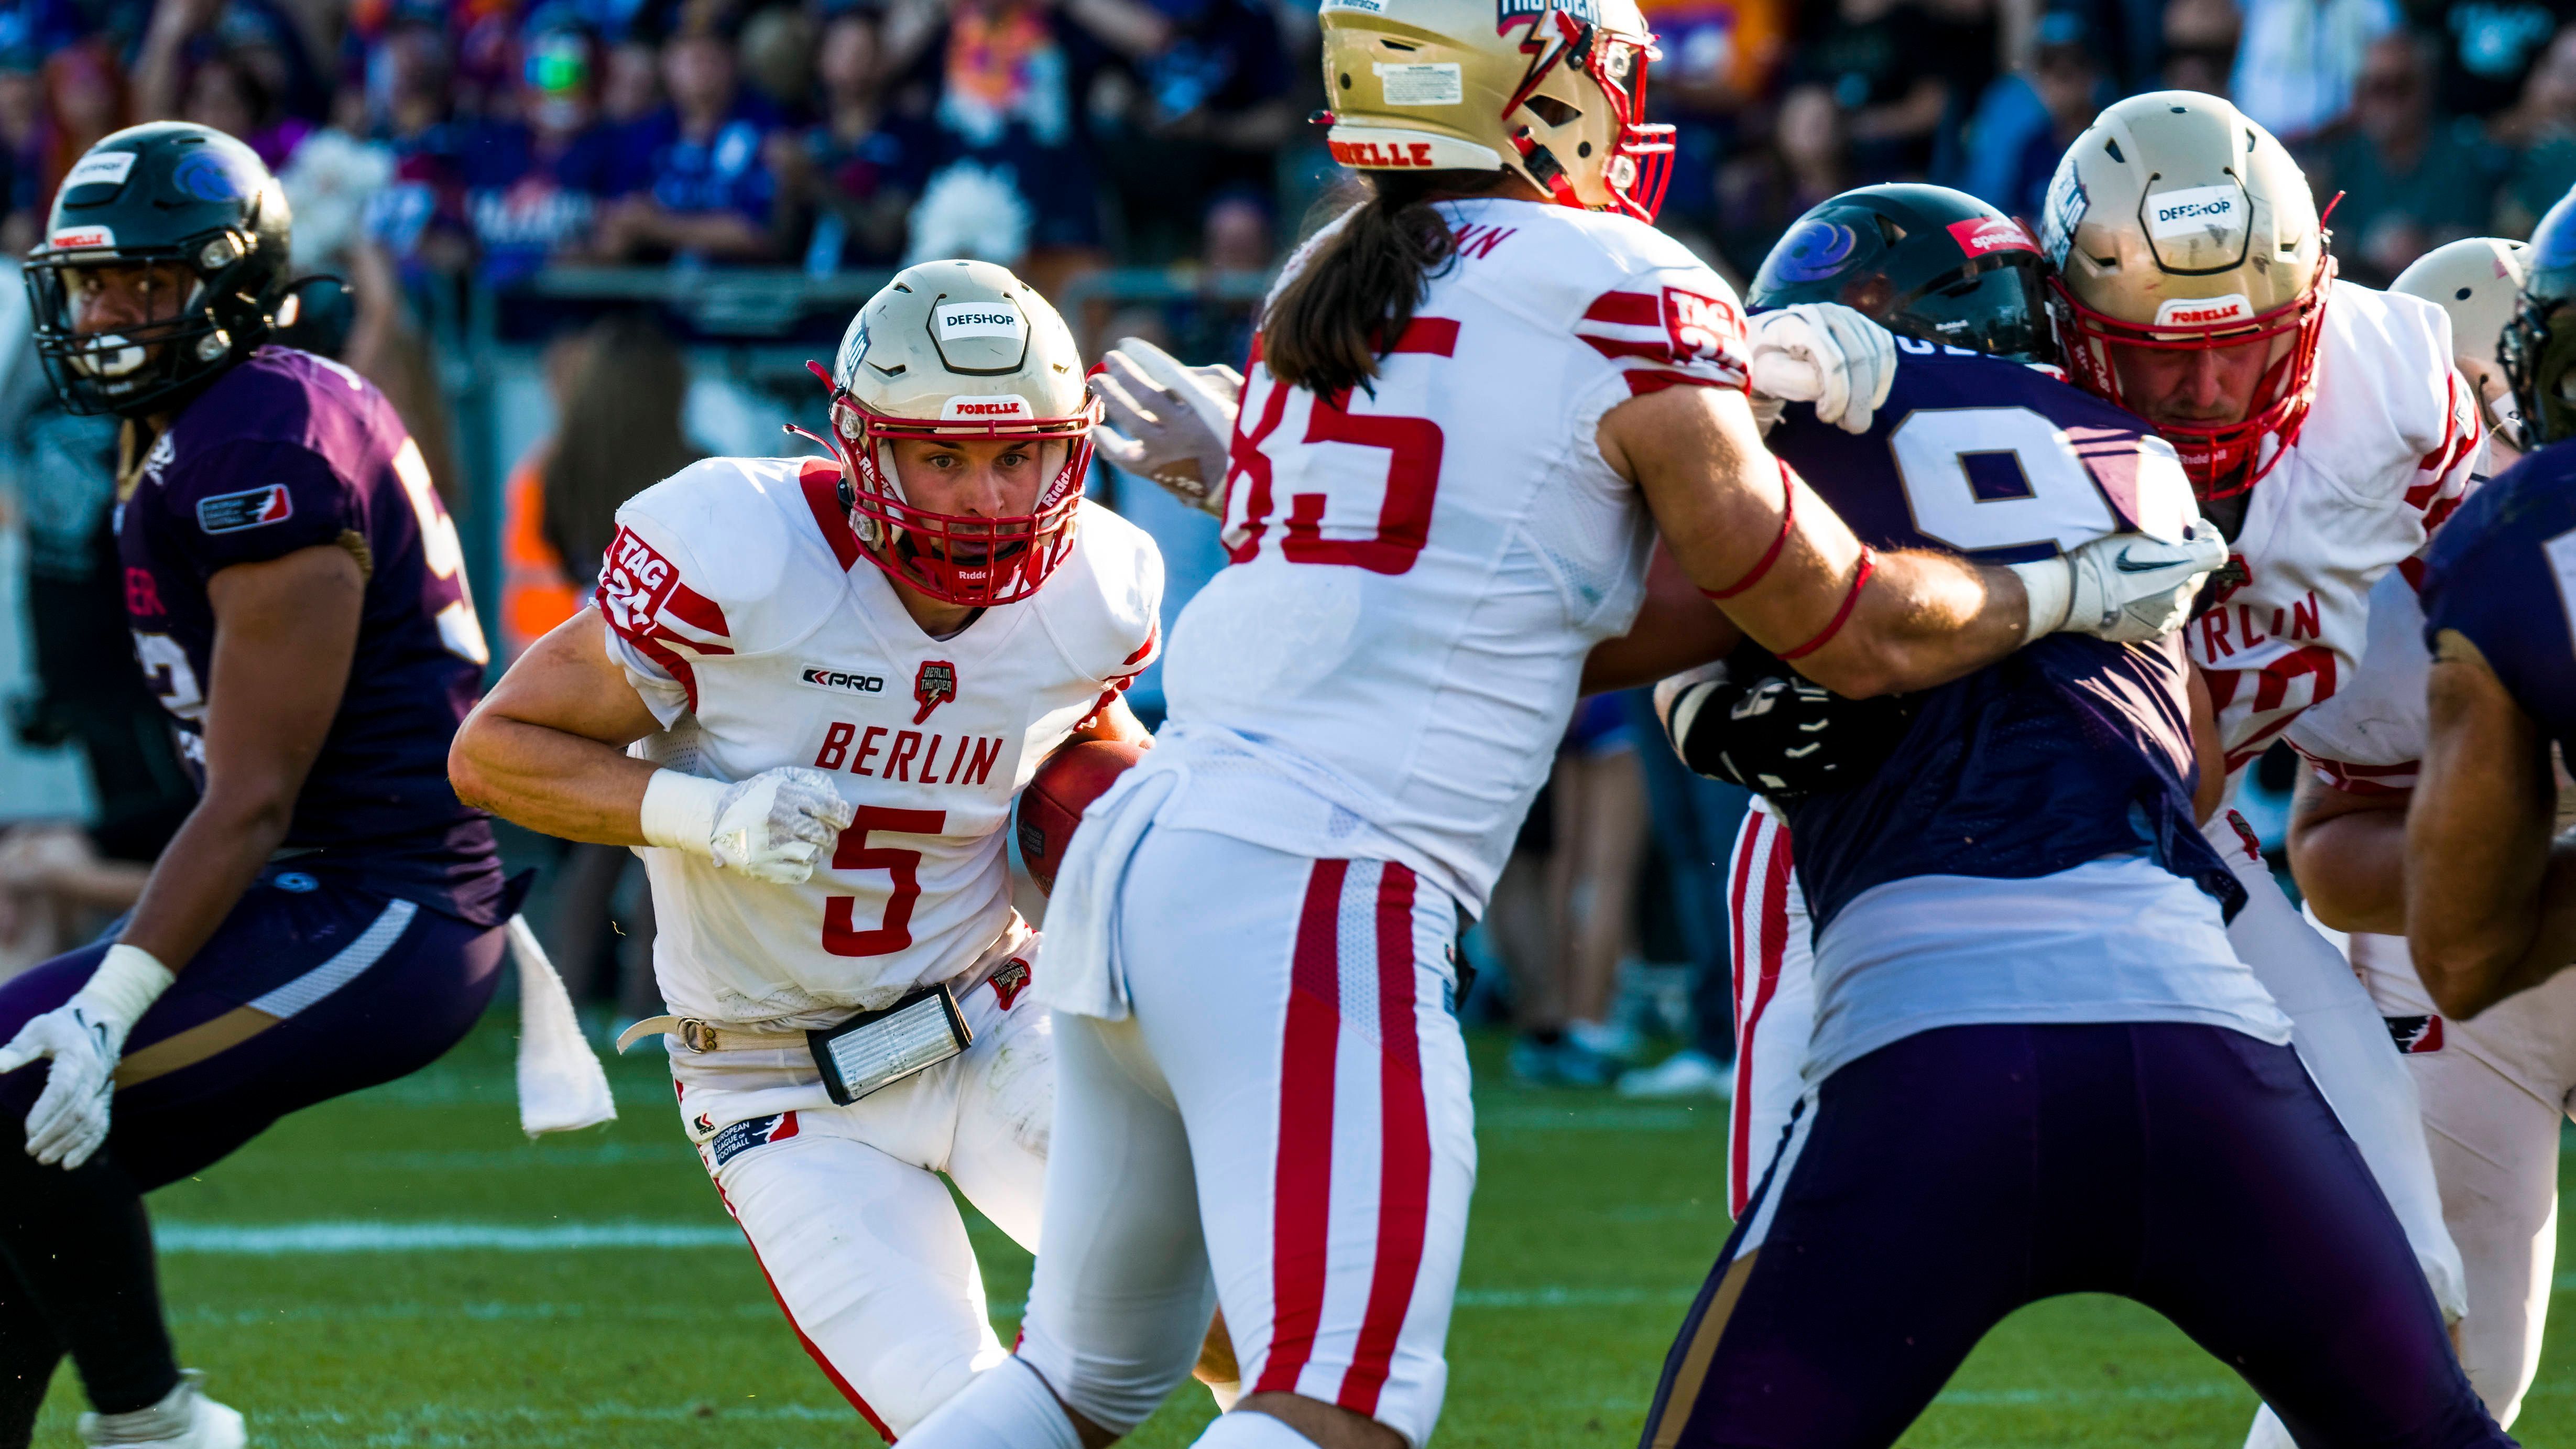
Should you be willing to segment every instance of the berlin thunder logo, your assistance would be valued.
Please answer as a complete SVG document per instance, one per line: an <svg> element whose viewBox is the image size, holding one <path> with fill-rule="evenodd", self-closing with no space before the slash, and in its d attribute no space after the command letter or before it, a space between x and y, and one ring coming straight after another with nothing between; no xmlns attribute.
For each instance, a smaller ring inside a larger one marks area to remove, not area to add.
<svg viewBox="0 0 2576 1449"><path fill-rule="evenodd" d="M957 689L956 671L953 663L946 661L925 661L918 668L913 688L914 695L919 707L913 721L915 725L923 723L940 704L956 697Z"/></svg>

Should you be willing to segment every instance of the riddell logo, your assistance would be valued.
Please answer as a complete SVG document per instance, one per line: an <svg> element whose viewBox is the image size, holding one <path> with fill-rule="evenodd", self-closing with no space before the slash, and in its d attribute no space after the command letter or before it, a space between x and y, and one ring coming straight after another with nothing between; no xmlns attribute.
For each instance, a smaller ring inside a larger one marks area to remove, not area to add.
<svg viewBox="0 0 2576 1449"><path fill-rule="evenodd" d="M1432 144L1426 141L1390 142L1331 140L1329 146L1335 161L1345 166L1376 169L1433 168Z"/></svg>
<svg viewBox="0 0 2576 1449"><path fill-rule="evenodd" d="M2020 224L2005 218L1971 218L1950 224L1947 229L1964 253L1971 258L1999 251L2037 252L2038 248Z"/></svg>

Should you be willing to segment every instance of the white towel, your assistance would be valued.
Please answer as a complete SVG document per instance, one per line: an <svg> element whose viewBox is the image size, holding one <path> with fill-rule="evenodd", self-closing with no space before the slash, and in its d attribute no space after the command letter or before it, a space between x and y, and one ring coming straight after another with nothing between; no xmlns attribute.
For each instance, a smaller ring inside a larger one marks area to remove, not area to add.
<svg viewBox="0 0 2576 1449"><path fill-rule="evenodd" d="M525 918L515 914L507 924L508 939L520 976L521 1033L516 1069L522 1130L532 1139L543 1133L576 1130L613 1120L618 1113L602 1066L583 1035L567 991Z"/></svg>
<svg viewBox="0 0 2576 1449"><path fill-rule="evenodd" d="M1130 1010L1125 978L1115 951L1117 901L1129 861L1162 808L1186 782L1190 772L1174 750L1148 749L1142 759L1087 808L1080 826L1066 848L1044 918L1045 968L1035 973L1034 995L1054 1010L1109 1020L1124 1019Z"/></svg>

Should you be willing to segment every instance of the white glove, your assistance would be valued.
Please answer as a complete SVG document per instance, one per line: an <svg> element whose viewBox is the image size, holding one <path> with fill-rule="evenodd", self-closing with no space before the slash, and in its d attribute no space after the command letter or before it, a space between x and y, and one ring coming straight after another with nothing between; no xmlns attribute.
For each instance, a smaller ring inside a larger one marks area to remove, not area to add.
<svg viewBox="0 0 2576 1449"><path fill-rule="evenodd" d="M1756 314L1748 319L1751 391L1758 397L1814 404L1818 419L1858 435L1870 429L1877 408L1885 402L1899 361L1893 335L1861 313L1838 304L1805 303Z"/></svg>
<svg viewBox="0 0 2576 1449"><path fill-rule="evenodd" d="M2226 563L2229 546L2207 521L2193 520L2179 543L2135 533L2114 534L2092 540L2064 555L2009 567L2023 579L2031 605L2026 641L2060 629L2118 642L2149 642L2177 629L2187 620L2197 587L2208 574Z"/></svg>
<svg viewBox="0 0 2576 1449"><path fill-rule="evenodd" d="M642 834L653 845L681 850L766 883L802 884L855 817L855 807L841 795L830 775L809 767L781 767L730 785L669 770L658 770L648 783L641 809Z"/></svg>
<svg viewBox="0 0 2576 1449"><path fill-rule="evenodd" d="M86 1162L108 1137L114 1073L133 1024L176 979L150 952L122 943L111 946L88 982L65 1005L30 1019L0 1051L0 1074L17 1070L43 1058L49 1060L47 1083L26 1118L27 1152L40 1163L74 1169Z"/></svg>
<svg viewBox="0 0 2576 1449"><path fill-rule="evenodd" d="M1243 386L1242 376L1223 364L1190 368L1146 340L1128 336L1102 358L1103 370L1089 385L1104 403L1105 421L1092 432L1098 452L1121 469L1150 478L1184 502L1222 518L1231 436Z"/></svg>

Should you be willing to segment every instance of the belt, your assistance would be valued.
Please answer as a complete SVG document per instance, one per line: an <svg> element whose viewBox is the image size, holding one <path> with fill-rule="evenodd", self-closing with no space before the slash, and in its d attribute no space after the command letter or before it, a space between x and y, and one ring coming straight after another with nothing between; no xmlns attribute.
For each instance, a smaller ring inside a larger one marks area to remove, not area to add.
<svg viewBox="0 0 2576 1449"><path fill-rule="evenodd" d="M665 1014L636 1021L618 1036L615 1049L622 1054L639 1041L656 1034L676 1036L684 1048L695 1053L756 1050L805 1049L810 1045L807 1031L755 1030L678 1014ZM962 996L987 979L1036 935L1015 912L1002 933L967 969L949 980L957 995Z"/></svg>

